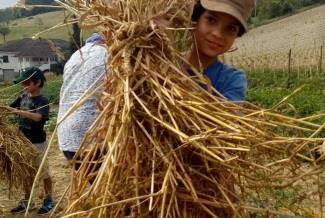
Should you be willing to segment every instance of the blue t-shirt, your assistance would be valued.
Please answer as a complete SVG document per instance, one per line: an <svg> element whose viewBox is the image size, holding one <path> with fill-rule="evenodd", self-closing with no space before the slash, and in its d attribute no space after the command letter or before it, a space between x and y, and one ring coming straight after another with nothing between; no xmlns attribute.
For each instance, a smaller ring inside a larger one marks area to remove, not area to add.
<svg viewBox="0 0 325 218"><path fill-rule="evenodd" d="M204 70L204 75L209 78L212 86L225 97L228 101L244 101L246 96L247 82L246 77L244 72L238 69L234 68L222 63L218 60L209 67ZM194 76L194 72L189 72L189 74ZM206 85L202 85L202 87L206 88Z"/></svg>

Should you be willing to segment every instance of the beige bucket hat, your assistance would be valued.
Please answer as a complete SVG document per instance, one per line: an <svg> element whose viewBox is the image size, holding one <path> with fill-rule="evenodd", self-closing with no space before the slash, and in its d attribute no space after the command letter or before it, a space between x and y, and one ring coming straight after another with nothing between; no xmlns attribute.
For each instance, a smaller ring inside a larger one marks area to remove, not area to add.
<svg viewBox="0 0 325 218"><path fill-rule="evenodd" d="M208 10L213 11L222 12L230 15L234 17L241 23L245 30L246 33L247 31L247 21L251 13L254 6L254 0L201 0L201 3L204 8Z"/></svg>

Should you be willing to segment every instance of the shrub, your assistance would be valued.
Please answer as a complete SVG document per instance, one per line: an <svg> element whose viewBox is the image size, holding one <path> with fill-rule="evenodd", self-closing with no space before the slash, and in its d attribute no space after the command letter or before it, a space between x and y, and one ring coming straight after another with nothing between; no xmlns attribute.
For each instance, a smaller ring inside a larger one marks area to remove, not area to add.
<svg viewBox="0 0 325 218"><path fill-rule="evenodd" d="M55 76L57 77L53 77L46 82L44 87L43 90L44 95L48 98L51 103L57 104L59 103L59 99L60 91L62 83L62 77L60 76Z"/></svg>

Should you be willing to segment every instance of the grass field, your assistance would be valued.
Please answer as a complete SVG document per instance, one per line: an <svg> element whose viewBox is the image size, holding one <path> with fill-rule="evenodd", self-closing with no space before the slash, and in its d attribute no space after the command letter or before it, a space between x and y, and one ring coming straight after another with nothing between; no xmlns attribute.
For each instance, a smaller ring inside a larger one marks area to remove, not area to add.
<svg viewBox="0 0 325 218"><path fill-rule="evenodd" d="M288 79L287 74L282 74L273 70L263 71L265 72L257 71L247 72L248 86L247 101L255 104L263 108L271 108L287 96L300 87L303 86L302 90L297 93L286 101L279 109L279 111L288 115L299 117L309 116L317 114L325 114L325 79L324 75L319 75L311 77L302 75L298 78L293 78L290 83L288 88ZM50 101L53 105L57 105L59 102L59 94L62 83L62 76L57 76L50 73L46 74L47 78L47 82L44 87L43 90L44 95L48 97ZM11 85L7 84L8 85L2 85L0 89L0 98L1 96L0 104L7 104L12 101L17 94L21 93L21 86L14 86L8 89ZM325 122L325 118L318 121L321 122ZM2 91L5 88L6 86L6 90Z"/></svg>
<svg viewBox="0 0 325 218"><path fill-rule="evenodd" d="M30 38L35 35L35 34L50 28L56 25L64 22L65 15L63 11L55 11L57 12L52 12L41 14L35 16L24 18L14 20L10 22L9 27L11 32L6 38L6 42L13 40L25 38ZM63 39L69 41L71 33L71 27L62 27L40 35L40 37L45 38L54 38ZM92 31L88 31L83 34L84 38L88 37ZM0 44L3 44L3 37L0 37Z"/></svg>
<svg viewBox="0 0 325 218"><path fill-rule="evenodd" d="M287 100L278 110L279 111L288 115L298 117L304 117L319 114L325 114L325 80L324 75L306 76L294 77L288 82L288 74L278 73L273 70L263 71L247 72L248 80L248 92L247 101L252 102L264 108L271 108L287 96L294 92L298 88L304 86L301 90ZM317 121L320 123L325 123L325 118L324 116Z"/></svg>
<svg viewBox="0 0 325 218"><path fill-rule="evenodd" d="M247 72L248 86L247 98L246 100L259 106L266 109L271 108L279 102L285 97L289 95L300 87L304 86L300 91L291 97L279 107L276 110L287 115L298 117L304 117L321 114L325 114L325 79L324 75L308 76L303 75L298 78L296 77L292 78L288 85L288 78L287 74L280 73L274 70L262 71L255 71ZM51 104L56 108L59 102L59 94L62 83L62 76L57 76L50 73L46 75L48 80L43 89L44 95L48 97ZM9 84L0 86L0 104L9 104L22 90L20 86L11 86ZM325 115L315 120L319 123L325 123ZM54 120L55 110L52 115ZM50 129L53 129L53 123L52 123Z"/></svg>

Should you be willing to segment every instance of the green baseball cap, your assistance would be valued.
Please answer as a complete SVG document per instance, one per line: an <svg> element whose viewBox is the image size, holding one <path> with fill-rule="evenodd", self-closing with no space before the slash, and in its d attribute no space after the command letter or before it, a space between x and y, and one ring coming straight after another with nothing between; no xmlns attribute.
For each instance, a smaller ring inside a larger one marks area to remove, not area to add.
<svg viewBox="0 0 325 218"><path fill-rule="evenodd" d="M16 84L21 82L25 80L32 79L39 79L43 81L46 81L45 77L43 73L39 68L35 67L30 67L23 69L20 76L14 80L15 85Z"/></svg>

